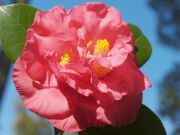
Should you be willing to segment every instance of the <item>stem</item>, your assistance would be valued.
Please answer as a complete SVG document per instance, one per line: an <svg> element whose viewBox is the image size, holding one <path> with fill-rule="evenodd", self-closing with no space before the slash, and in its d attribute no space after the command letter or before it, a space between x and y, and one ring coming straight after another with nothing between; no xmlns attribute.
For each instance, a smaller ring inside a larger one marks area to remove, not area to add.
<svg viewBox="0 0 180 135"><path fill-rule="evenodd" d="M54 128L54 135L59 135L60 131L60 130L55 127Z"/></svg>

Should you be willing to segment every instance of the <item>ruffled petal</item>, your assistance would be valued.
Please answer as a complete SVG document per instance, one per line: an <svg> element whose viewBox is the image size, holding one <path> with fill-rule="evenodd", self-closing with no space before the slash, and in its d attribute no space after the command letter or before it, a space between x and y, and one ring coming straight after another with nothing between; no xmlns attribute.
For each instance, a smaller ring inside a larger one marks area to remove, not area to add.
<svg viewBox="0 0 180 135"><path fill-rule="evenodd" d="M23 59L21 58L19 58L16 62L14 66L13 75L13 80L16 88L18 92L22 98L23 100L30 97L34 95L34 94L37 90L33 85L33 80L26 74L25 69L25 64Z"/></svg>
<svg viewBox="0 0 180 135"><path fill-rule="evenodd" d="M44 117L52 119L53 118L61 118L59 119L65 118L72 114L72 109L74 108L70 108L69 103L71 101L67 100L66 96L62 94L60 90L56 88L45 88L47 89L42 89L36 92L32 97L27 99L28 100L24 100L24 103L27 108L33 112L34 112Z"/></svg>
<svg viewBox="0 0 180 135"><path fill-rule="evenodd" d="M99 25L99 29L102 30L104 30L108 28L108 30L116 30L113 28L118 28L116 27L122 23L122 19L120 14L118 10L113 7L109 7L105 9L107 10L106 13L107 13L106 16L104 16Z"/></svg>
<svg viewBox="0 0 180 135"><path fill-rule="evenodd" d="M129 54L134 55L134 42L132 33L129 28L127 23L124 23L124 22L114 31L117 31L116 36L114 40L114 44L112 44L111 48L107 55L107 59L110 61L113 66L113 67L117 67L121 65L126 59Z"/></svg>
<svg viewBox="0 0 180 135"><path fill-rule="evenodd" d="M48 11L43 13L44 12L37 11L36 14L34 22L30 28L28 29L26 42L25 47L25 48L29 49L31 48L38 58L40 55L41 57L44 56L45 51L48 50L55 52L57 52L57 54L61 54L64 53L62 49L62 48L66 48L67 51L69 49L64 46L72 46L68 48L72 48L76 43L77 33L75 29L72 29L68 27L68 16L66 12L63 7L60 7L58 6Z"/></svg>
<svg viewBox="0 0 180 135"><path fill-rule="evenodd" d="M73 7L72 9L67 12L70 14L70 24L69 22L70 27L72 27L79 28L83 26L86 30L88 34L89 38L89 39L93 37L94 34L96 34L96 31L99 25L100 19L102 18L101 15L106 13L107 8L105 4L101 3L87 3L82 5ZM77 25L78 24L80 25Z"/></svg>
<svg viewBox="0 0 180 135"><path fill-rule="evenodd" d="M112 63L110 64L114 67L117 67L121 65L123 63L124 63L130 53L132 53L133 49L132 47L128 45L123 43L120 41L116 41L116 42L112 49L110 50L106 59Z"/></svg>
<svg viewBox="0 0 180 135"><path fill-rule="evenodd" d="M43 13L44 12L37 11L36 13L34 22L32 26L36 33L37 33L42 36L45 36L52 35L52 34L61 32L65 29L62 28L66 27L66 23L64 23L64 19L66 18L66 13L63 7L60 7L58 6L48 11ZM59 27L60 26L62 27Z"/></svg>
<svg viewBox="0 0 180 135"><path fill-rule="evenodd" d="M49 87L47 88L37 89L39 88L31 78L26 74L25 69L25 62L22 58L18 59L14 67L13 76L13 78L16 88L18 91L24 102L25 106L33 112L34 112L40 115L41 116L48 118L62 118L66 117L71 114L71 109L73 109L69 107L69 102L70 102L62 93L60 89L60 88Z"/></svg>
<svg viewBox="0 0 180 135"><path fill-rule="evenodd" d="M114 41L118 32L119 32L118 29L119 25L121 25L122 21L121 15L119 14L118 10L112 7L109 7L104 4L105 3L95 2L90 2L92 3L87 3L83 5L77 6L76 6L72 9L69 11L70 15L70 21L71 27L79 28L78 29L78 34L79 40L81 40L80 44L83 40L85 46L88 41L92 40L97 41L95 40L107 38L111 44L112 46L114 43Z"/></svg>
<svg viewBox="0 0 180 135"><path fill-rule="evenodd" d="M58 54L59 56L64 54L66 50L73 50L73 47L75 51L75 49L76 35L75 31L67 30L66 33L62 33L51 36L44 37L39 35L36 33L34 31L31 27L28 31L27 36L26 45L25 43L25 48L29 49L34 50L34 53L38 59L39 58L41 57L41 60L46 54L46 50L51 51Z"/></svg>
<svg viewBox="0 0 180 135"><path fill-rule="evenodd" d="M90 84L90 78L88 77L76 76L78 75L66 73L67 77L66 75L66 81L67 85L68 85L78 92L80 94L86 97L91 96L89 95L97 94L96 91L97 90L93 87L94 86Z"/></svg>
<svg viewBox="0 0 180 135"><path fill-rule="evenodd" d="M122 98L122 95L126 95L127 94L129 95L141 93L142 91L151 86L151 84L148 80L146 76L139 70L135 62L134 58L130 54L122 65L118 67L113 69L110 74L110 75L105 77L105 78L97 80L96 84L95 82L94 84L100 89L107 89L107 92L110 92L116 101Z"/></svg>

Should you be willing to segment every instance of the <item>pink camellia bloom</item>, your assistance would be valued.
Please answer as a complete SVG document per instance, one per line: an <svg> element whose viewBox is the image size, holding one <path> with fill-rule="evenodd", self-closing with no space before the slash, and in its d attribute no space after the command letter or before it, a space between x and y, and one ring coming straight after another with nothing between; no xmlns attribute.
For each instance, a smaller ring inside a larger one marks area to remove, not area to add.
<svg viewBox="0 0 180 135"><path fill-rule="evenodd" d="M66 12L62 7L56 7L44 13L37 11L34 22L28 30L25 46L22 54L15 64L14 68L13 77L15 85L26 107L33 112L48 119L55 127L67 132L73 132L80 131L88 127L105 125L122 126L132 123L134 121L142 103L142 91L151 85L147 78L142 74L138 68L135 56L133 35L129 28L127 23L123 22L119 13L115 8L109 7L102 3L88 3L83 5L77 6Z"/></svg>

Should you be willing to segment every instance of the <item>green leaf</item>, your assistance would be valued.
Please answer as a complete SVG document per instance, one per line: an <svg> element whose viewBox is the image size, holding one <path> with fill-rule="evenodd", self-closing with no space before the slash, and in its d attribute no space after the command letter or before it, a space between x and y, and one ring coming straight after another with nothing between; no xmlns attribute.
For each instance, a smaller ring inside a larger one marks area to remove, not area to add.
<svg viewBox="0 0 180 135"><path fill-rule="evenodd" d="M17 58L21 55L22 49L23 49L26 37L26 33L28 28L32 23L34 19L35 13L37 9L32 7L25 4L12 4L14 5L4 6L0 6L0 39L2 44L1 46L4 52L10 61L14 63Z"/></svg>
<svg viewBox="0 0 180 135"><path fill-rule="evenodd" d="M166 135L166 132L160 120L150 109L143 105L142 106L134 123L130 125L124 127L118 128L114 128L111 126L107 126L94 128L90 128L84 131L79 133L79 135Z"/></svg>
<svg viewBox="0 0 180 135"><path fill-rule="evenodd" d="M147 38L146 37L138 27L132 24L129 24L129 26L131 29L134 35L135 41L136 53L136 57L138 62L138 66L140 67L145 64L148 59L150 58L152 51L151 45Z"/></svg>

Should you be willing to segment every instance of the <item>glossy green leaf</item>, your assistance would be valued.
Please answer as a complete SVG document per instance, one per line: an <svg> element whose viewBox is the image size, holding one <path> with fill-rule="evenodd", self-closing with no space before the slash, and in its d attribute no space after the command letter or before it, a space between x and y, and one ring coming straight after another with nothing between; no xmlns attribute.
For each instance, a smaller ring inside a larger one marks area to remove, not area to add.
<svg viewBox="0 0 180 135"><path fill-rule="evenodd" d="M12 4L14 5L4 6L0 6L0 39L2 44L1 46L4 52L8 58L11 62L15 62L15 61L20 55L24 46L25 41L26 37L27 28L31 25L34 19L35 13L37 9L34 8L30 6L23 4Z"/></svg>
<svg viewBox="0 0 180 135"><path fill-rule="evenodd" d="M107 126L99 128L90 128L78 134L81 135L166 135L166 132L159 118L149 109L145 106L143 104L134 123L130 125L124 127L118 128L114 128L111 126Z"/></svg>
<svg viewBox="0 0 180 135"><path fill-rule="evenodd" d="M138 62L138 66L140 67L145 64L148 59L150 58L152 51L151 45L147 38L146 37L138 27L132 24L129 24L130 27L134 35L135 41L136 57Z"/></svg>

